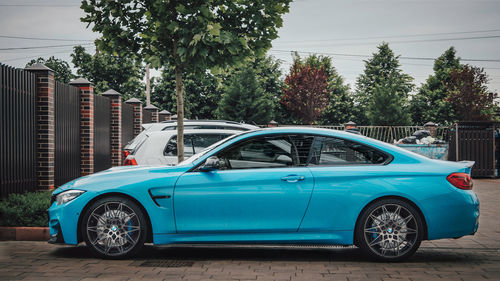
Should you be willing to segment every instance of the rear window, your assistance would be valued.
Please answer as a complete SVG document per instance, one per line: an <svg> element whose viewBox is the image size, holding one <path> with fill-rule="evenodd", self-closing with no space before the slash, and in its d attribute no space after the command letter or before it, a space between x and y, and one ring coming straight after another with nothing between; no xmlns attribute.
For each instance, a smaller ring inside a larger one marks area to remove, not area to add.
<svg viewBox="0 0 500 281"><path fill-rule="evenodd" d="M184 153L185 157L189 157L195 154L200 152L207 147L233 134L197 134L195 135L184 135ZM164 152L165 156L178 156L177 145L177 136L173 136L168 142L165 147Z"/></svg>

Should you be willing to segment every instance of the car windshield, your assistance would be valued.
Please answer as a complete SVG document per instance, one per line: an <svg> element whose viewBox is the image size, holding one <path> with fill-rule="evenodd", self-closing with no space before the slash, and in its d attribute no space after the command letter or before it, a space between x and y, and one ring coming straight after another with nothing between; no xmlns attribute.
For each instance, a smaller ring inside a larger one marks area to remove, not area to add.
<svg viewBox="0 0 500 281"><path fill-rule="evenodd" d="M184 165L193 163L195 161L211 151L212 150L221 145L237 137L252 132L250 131L245 131L234 135L232 135L213 144L209 146L197 153L186 159L178 164L179 165Z"/></svg>

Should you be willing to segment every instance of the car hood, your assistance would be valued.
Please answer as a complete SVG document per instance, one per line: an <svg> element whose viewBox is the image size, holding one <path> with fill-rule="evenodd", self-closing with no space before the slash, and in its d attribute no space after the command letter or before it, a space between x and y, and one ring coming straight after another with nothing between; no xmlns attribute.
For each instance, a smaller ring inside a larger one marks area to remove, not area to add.
<svg viewBox="0 0 500 281"><path fill-rule="evenodd" d="M184 165L182 166L124 166L111 168L106 170L89 175L81 177L66 183L55 190L52 194L57 194L69 189L81 189L81 190L98 192L115 188L135 185L143 183L146 184L170 177L177 177L193 167L189 165Z"/></svg>

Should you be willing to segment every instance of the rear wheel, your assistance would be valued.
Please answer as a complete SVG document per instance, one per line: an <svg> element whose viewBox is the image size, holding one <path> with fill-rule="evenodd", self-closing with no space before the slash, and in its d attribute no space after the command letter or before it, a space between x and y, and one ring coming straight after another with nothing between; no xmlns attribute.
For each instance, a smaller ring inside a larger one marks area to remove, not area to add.
<svg viewBox="0 0 500 281"><path fill-rule="evenodd" d="M360 247L365 253L374 258L385 261L396 261L401 260L410 256L418 249L423 238L424 231L423 226L422 219L418 211L411 205L404 201L396 199L385 199L374 203L367 208L363 213L356 228L357 241Z"/></svg>
<svg viewBox="0 0 500 281"><path fill-rule="evenodd" d="M114 258L116 259L129 257L138 252L143 245L147 236L147 224L143 213L139 207L132 201L128 199L120 197L107 197L94 202L87 210L82 220L82 234L87 245L92 252L96 255L105 258Z"/></svg>

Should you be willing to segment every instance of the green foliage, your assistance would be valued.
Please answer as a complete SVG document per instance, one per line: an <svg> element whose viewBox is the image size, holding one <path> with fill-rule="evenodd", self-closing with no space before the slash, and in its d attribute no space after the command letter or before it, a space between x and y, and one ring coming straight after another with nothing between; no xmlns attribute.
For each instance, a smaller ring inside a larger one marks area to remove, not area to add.
<svg viewBox="0 0 500 281"><path fill-rule="evenodd" d="M185 117L189 119L216 119L215 115L218 104L221 98L221 90L217 78L208 72L200 74L184 74L183 79L185 90ZM175 115L177 100L175 89L175 71L173 67L168 67L163 69L161 77L152 83L152 88L151 99L153 104L160 108L165 109Z"/></svg>
<svg viewBox="0 0 500 281"><path fill-rule="evenodd" d="M434 61L434 74L429 76L424 84L420 88L417 94L413 96L410 105L413 122L420 125L430 121L435 123L444 124L450 124L458 120L453 106L446 100L447 95L446 86L450 81L451 77L451 72L455 69L461 69L460 58L456 56L456 51L453 46L452 46Z"/></svg>
<svg viewBox="0 0 500 281"><path fill-rule="evenodd" d="M48 221L47 210L49 207L51 195L51 191L42 191L38 192L30 192L22 194L11 194L0 202L0 226L48 226Z"/></svg>
<svg viewBox="0 0 500 281"><path fill-rule="evenodd" d="M142 80L144 73L143 69L140 63L130 57L111 55L100 52L93 55L87 53L82 46L76 46L73 53L71 55L73 63L77 69L77 73L94 84L96 93L101 93L112 88L122 94L122 99L126 100L132 97L138 98L144 96L144 84Z"/></svg>
<svg viewBox="0 0 500 281"><path fill-rule="evenodd" d="M374 110L377 108L383 108L383 104L380 105L372 104L382 100L389 100L395 103L394 105L386 105L389 107L400 107L404 113L408 111L407 105L408 95L414 88L414 84L412 84L413 78L408 75L403 73L400 67L398 58L390 48L386 42L378 46L378 52L374 53L372 58L366 61L364 73L360 75L357 79L355 97L355 106L360 110L361 114L355 122L361 125L370 123L372 125L382 125L375 122L387 123L379 118L385 118L388 120L393 120L393 116L381 116L374 119L369 119L368 115L373 117L378 113L374 111L370 113L369 110ZM384 93L388 94L390 90L397 94L397 99L389 98L380 98L374 99L375 90L380 96ZM401 122L399 123L402 125L408 125ZM406 122L406 117L403 122ZM383 87L387 87L385 90Z"/></svg>
<svg viewBox="0 0 500 281"><path fill-rule="evenodd" d="M495 93L489 92L487 86L488 79L484 69L468 65L464 65L461 69L453 69L450 74L450 81L446 85L447 96L446 101L450 103L455 110L457 118L460 121L490 120L494 117L495 111L498 107L494 104L494 100L499 96Z"/></svg>
<svg viewBox="0 0 500 281"><path fill-rule="evenodd" d="M81 7L85 13L82 21L92 25L94 31L102 33L103 37L97 41L99 48L112 53L116 52L134 56L138 55L157 68L165 65L180 66L187 72L203 72L207 69L240 63L247 57L263 55L271 46L271 40L277 38L277 29L282 26L282 15L288 11L291 0L259 0L223 1L219 0L195 1L175 0L171 1L155 0L83 0Z"/></svg>
<svg viewBox="0 0 500 281"><path fill-rule="evenodd" d="M69 65L66 61L51 56L50 58L46 59L41 57L32 60L26 64L26 67L34 64L39 63L43 64L48 67L54 71L54 79L59 82L67 84L74 79L74 75L72 74L71 69Z"/></svg>
<svg viewBox="0 0 500 281"><path fill-rule="evenodd" d="M410 115L407 109L407 106L401 97L405 94L398 92L402 89L395 81L389 80L385 80L380 84L376 84L372 91L371 99L367 107L367 117L371 124L385 126L410 125L411 123Z"/></svg>
<svg viewBox="0 0 500 281"><path fill-rule="evenodd" d="M256 69L249 67L234 72L224 86L224 93L217 111L219 118L234 121L243 121L252 124L267 124L273 117L273 100L271 94L267 93L261 83L257 78Z"/></svg>

